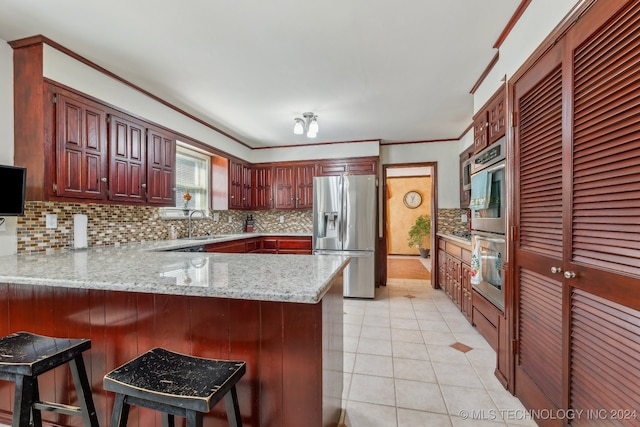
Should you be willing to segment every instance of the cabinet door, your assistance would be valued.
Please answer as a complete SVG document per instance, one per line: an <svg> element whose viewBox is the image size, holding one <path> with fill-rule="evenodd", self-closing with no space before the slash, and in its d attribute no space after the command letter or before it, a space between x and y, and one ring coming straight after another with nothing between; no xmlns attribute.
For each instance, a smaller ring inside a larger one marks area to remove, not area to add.
<svg viewBox="0 0 640 427"><path fill-rule="evenodd" d="M155 129L149 129L147 136L147 202L153 204L165 206L175 206L175 160L176 156L175 139L170 135Z"/></svg>
<svg viewBox="0 0 640 427"><path fill-rule="evenodd" d="M446 253L443 249L438 249L438 284L439 288L446 292L447 268L447 259L448 255Z"/></svg>
<svg viewBox="0 0 640 427"><path fill-rule="evenodd" d="M315 175L315 164L305 165L296 166L296 203L295 207L301 209L310 209L313 205L313 179Z"/></svg>
<svg viewBox="0 0 640 427"><path fill-rule="evenodd" d="M273 196L272 191L273 171L272 167L254 167L252 173L253 181L252 179L253 193L253 207L256 209L269 209L273 208Z"/></svg>
<svg viewBox="0 0 640 427"><path fill-rule="evenodd" d="M295 208L294 185L294 170L292 166L278 166L274 168L275 203L275 208L280 209L291 209Z"/></svg>
<svg viewBox="0 0 640 427"><path fill-rule="evenodd" d="M471 269L469 264L463 263L461 265L461 275L460 280L462 292L461 299L461 308L462 312L468 320L470 322L472 322L472 313L473 309L472 300L472 287L470 281L470 273Z"/></svg>
<svg viewBox="0 0 640 427"><path fill-rule="evenodd" d="M252 168L246 164L242 164L242 208L247 209L252 208Z"/></svg>
<svg viewBox="0 0 640 427"><path fill-rule="evenodd" d="M237 209L242 208L243 188L243 164L238 162L230 161L229 164L229 208L233 209Z"/></svg>
<svg viewBox="0 0 640 427"><path fill-rule="evenodd" d="M488 133L488 146L505 135L505 123L506 119L505 104L505 99L504 92L501 90L496 97L491 103L488 110L489 122L487 131Z"/></svg>
<svg viewBox="0 0 640 427"><path fill-rule="evenodd" d="M110 161L109 184L109 198L112 200L144 203L146 195L146 142L145 138L146 128L143 124L110 114L109 119L109 143Z"/></svg>
<svg viewBox="0 0 640 427"><path fill-rule="evenodd" d="M106 199L107 189L107 148L106 113L99 105L83 100L74 99L58 94L56 101L57 136L56 141L56 182L55 189L58 196L88 199Z"/></svg>
<svg viewBox="0 0 640 427"><path fill-rule="evenodd" d="M474 152L477 153L483 149L486 148L488 143L487 138L487 114L484 110L475 120L473 125L474 129Z"/></svg>

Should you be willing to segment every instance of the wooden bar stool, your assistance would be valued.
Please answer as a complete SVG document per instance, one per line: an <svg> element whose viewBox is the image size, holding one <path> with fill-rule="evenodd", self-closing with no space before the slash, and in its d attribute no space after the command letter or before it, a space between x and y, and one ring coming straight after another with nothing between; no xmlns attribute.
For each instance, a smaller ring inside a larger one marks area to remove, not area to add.
<svg viewBox="0 0 640 427"><path fill-rule="evenodd" d="M91 340L84 339L53 338L34 334L27 332L18 332L0 338L0 379L15 382L15 396L12 423L12 427L25 427L30 425L31 420L36 427L42 427L41 411L44 410L74 416L81 416L85 426L98 427L98 422L84 363L82 353L91 347ZM38 383L38 376L66 363L69 363L80 407L57 403L40 401Z"/></svg>
<svg viewBox="0 0 640 427"><path fill-rule="evenodd" d="M130 405L135 405L161 411L163 427L174 427L174 416L186 417L188 427L202 427L203 413L208 413L224 396L228 422L231 427L242 427L238 404L236 384L246 371L246 363L242 361L229 361L206 359L175 353L162 348L154 348L105 375L104 380L104 389L116 393L111 423L111 427L126 427Z"/></svg>

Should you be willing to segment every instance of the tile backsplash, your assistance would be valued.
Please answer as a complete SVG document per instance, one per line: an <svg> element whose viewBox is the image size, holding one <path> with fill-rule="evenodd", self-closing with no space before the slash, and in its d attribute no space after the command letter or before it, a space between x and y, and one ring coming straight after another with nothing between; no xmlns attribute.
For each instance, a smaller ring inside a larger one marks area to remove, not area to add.
<svg viewBox="0 0 640 427"><path fill-rule="evenodd" d="M88 218L88 246L111 246L134 242L168 239L171 226L175 227L179 237L187 237L187 218L166 219L161 217L159 208L146 206L114 205L60 202L26 202L25 215L18 218L17 229L17 253L46 252L73 246L73 214L85 214ZM276 211L213 211L220 216L217 222L211 216L203 220L195 216L192 220L194 228L193 235L240 233L244 228L244 221L249 214L253 215L255 232L311 233L313 226L313 214L311 210L293 211L280 210ZM463 223L460 218L463 213L470 214L467 209L438 209L438 232L451 234L457 231L469 231L469 222ZM46 229L46 214L55 214L57 218L57 229Z"/></svg>
<svg viewBox="0 0 640 427"><path fill-rule="evenodd" d="M471 213L469 209L438 209L438 233L447 234L453 234L457 232L465 232L470 230L470 215ZM467 222L463 223L461 218L463 214L467 214Z"/></svg>
<svg viewBox="0 0 640 427"><path fill-rule="evenodd" d="M83 214L88 216L88 246L110 246L134 242L168 239L171 226L175 227L179 237L187 237L187 218L166 219L161 217L159 208L146 206L113 205L59 202L27 202L25 206L25 216L18 217L17 230L17 253L45 252L73 246L73 214ZM215 211L219 216L219 221L214 221L211 216L205 220L195 216L191 219L194 230L193 235L239 233L243 231L245 217L252 213L254 220L254 232L312 233L312 210L303 211ZM46 229L46 214L55 214L57 218L57 229Z"/></svg>

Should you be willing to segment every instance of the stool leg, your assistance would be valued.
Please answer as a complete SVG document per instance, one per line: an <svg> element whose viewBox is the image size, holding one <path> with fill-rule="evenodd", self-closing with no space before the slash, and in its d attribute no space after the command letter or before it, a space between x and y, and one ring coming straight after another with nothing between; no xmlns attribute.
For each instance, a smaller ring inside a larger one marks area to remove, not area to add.
<svg viewBox="0 0 640 427"><path fill-rule="evenodd" d="M31 419L33 427L42 427L42 422L41 411L33 407L33 403L39 402L40 399L39 394L39 390L37 377L32 377L32 396L31 400L32 404L31 409Z"/></svg>
<svg viewBox="0 0 640 427"><path fill-rule="evenodd" d="M17 376L15 382L15 392L13 413L12 422L12 427L20 427L29 426L31 414L33 391L33 378L22 376Z"/></svg>
<svg viewBox="0 0 640 427"><path fill-rule="evenodd" d="M173 415L171 414L166 413L162 412L161 417L162 427L175 427L175 419Z"/></svg>
<svg viewBox="0 0 640 427"><path fill-rule="evenodd" d="M117 393L119 394L116 394L110 427L126 427L127 422L129 413L130 406L125 401L125 395Z"/></svg>
<svg viewBox="0 0 640 427"><path fill-rule="evenodd" d="M203 425L203 414L200 412L192 410L187 410L186 413L186 427L202 427Z"/></svg>
<svg viewBox="0 0 640 427"><path fill-rule="evenodd" d="M230 389L230 391L225 394L224 398L228 421L230 427L242 427L242 423L239 408L236 388L235 385Z"/></svg>
<svg viewBox="0 0 640 427"><path fill-rule="evenodd" d="M70 361L70 367L76 391L78 397L83 419L85 426L99 427L97 416L91 393L91 388L87 376L85 366L82 355L80 354Z"/></svg>

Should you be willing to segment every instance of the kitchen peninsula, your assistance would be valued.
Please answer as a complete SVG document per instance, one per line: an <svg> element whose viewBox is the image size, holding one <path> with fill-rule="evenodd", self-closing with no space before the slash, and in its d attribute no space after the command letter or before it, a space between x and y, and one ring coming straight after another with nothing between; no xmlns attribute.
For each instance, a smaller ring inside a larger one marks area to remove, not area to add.
<svg viewBox="0 0 640 427"><path fill-rule="evenodd" d="M84 355L101 426L109 423L114 396L102 390L103 375L153 347L160 346L178 352L211 358L246 360L247 372L237 386L243 423L249 426L336 426L340 417L343 376L342 345L342 272L349 261L348 257L332 256L203 253L175 251L203 243L195 240L171 240L76 251L66 250L48 254L0 256L0 331L2 335L23 330L50 336L91 338L93 347ZM68 372L63 367L41 378L40 392L42 399L70 403L76 398ZM9 423L13 399L13 383L3 382L0 386L0 422ZM129 426L160 426L159 418L155 412L133 408ZM225 409L221 402L205 419L205 426L226 426ZM42 414L53 425L72 425L69 417L53 414Z"/></svg>

